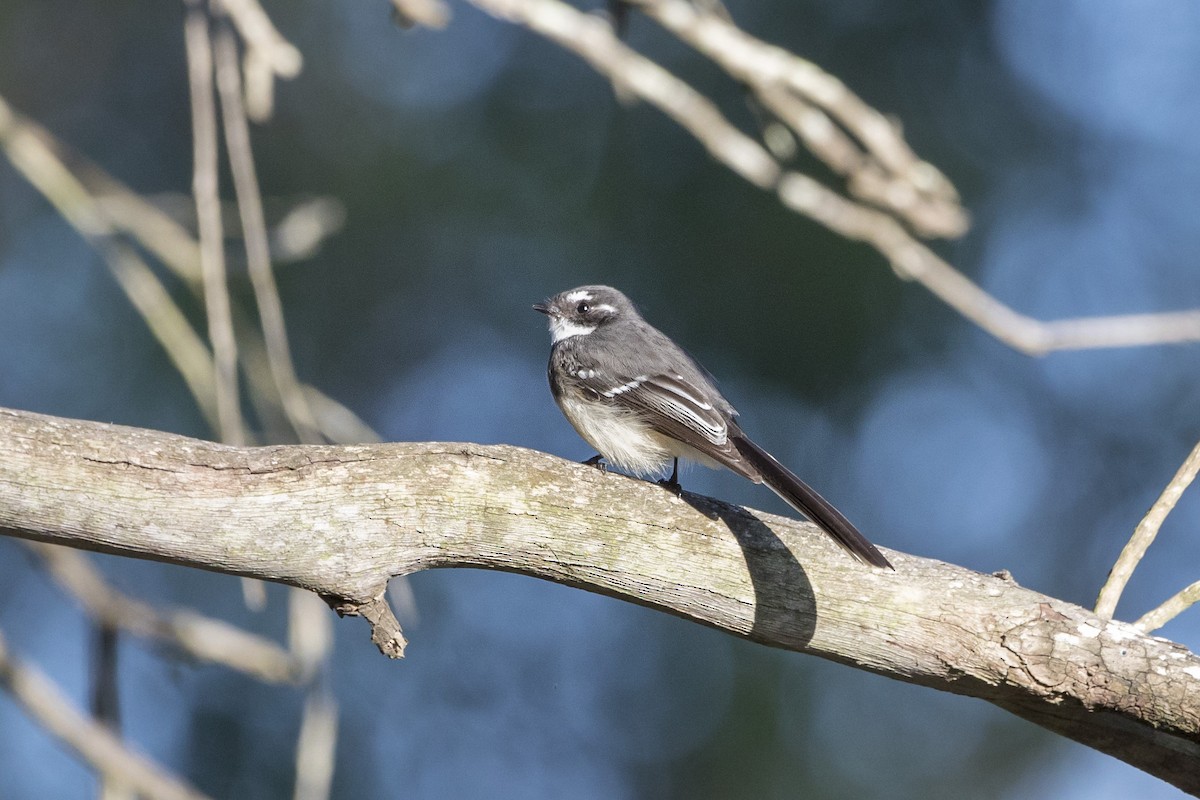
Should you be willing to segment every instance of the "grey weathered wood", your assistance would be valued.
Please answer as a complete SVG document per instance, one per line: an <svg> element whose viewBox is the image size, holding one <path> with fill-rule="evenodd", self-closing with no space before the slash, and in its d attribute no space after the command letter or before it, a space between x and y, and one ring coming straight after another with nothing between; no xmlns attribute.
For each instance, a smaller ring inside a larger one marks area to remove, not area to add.
<svg viewBox="0 0 1200 800"><path fill-rule="evenodd" d="M389 655L401 655L404 641L382 598L388 578L434 567L470 566L519 572L640 603L770 645L815 654L895 678L990 701L1038 724L1131 763L1193 794L1200 792L1200 659L1185 648L996 577L889 551L896 572L866 569L810 525L687 494L681 500L655 486L516 447L441 443L235 448L153 431L0 410L0 529L17 536L287 583L319 592L343 613L361 613L373 622L377 644Z"/></svg>

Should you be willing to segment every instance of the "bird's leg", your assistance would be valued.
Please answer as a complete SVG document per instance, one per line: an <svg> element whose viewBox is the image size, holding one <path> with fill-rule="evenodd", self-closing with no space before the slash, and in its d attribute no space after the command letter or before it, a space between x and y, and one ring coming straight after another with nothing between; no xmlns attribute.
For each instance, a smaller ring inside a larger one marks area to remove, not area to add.
<svg viewBox="0 0 1200 800"><path fill-rule="evenodd" d="M678 481L678 457L673 459L673 469L670 478L659 480L658 484L669 490L679 498L682 494L682 489L681 485Z"/></svg>
<svg viewBox="0 0 1200 800"><path fill-rule="evenodd" d="M607 465L603 462L604 456L600 454L598 454L580 463L584 465L596 467L598 469L602 472L607 472Z"/></svg>

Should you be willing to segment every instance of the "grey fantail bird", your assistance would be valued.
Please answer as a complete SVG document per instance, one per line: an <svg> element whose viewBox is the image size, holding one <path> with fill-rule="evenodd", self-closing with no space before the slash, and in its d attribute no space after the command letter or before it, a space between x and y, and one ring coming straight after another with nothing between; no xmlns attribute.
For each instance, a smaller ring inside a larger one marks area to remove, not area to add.
<svg viewBox="0 0 1200 800"><path fill-rule="evenodd" d="M626 296L614 288L596 285L576 288L559 294L533 307L548 316L552 342L548 373L552 394L566 418L599 455L587 463L597 463L601 457L617 467L639 475L659 473L671 462L672 474L664 484L678 493L678 461L681 457L713 467L725 467L756 483L764 483L790 505L813 521L855 557L870 565L892 569L887 559L832 505L748 437L734 420L738 413L720 393L706 371L667 336L646 322Z"/></svg>

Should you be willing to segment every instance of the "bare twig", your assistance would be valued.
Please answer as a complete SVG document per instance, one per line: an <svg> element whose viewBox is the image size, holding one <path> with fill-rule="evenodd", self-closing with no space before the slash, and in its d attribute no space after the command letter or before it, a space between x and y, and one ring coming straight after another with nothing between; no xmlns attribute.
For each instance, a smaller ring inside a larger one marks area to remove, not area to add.
<svg viewBox="0 0 1200 800"><path fill-rule="evenodd" d="M224 243L219 196L217 126L213 84L213 58L208 14L201 0L186 0L187 9L184 25L191 106L194 154L193 192L196 202L204 296L208 325L208 336L213 346L219 426L218 431L222 441L232 444L244 443L245 437L238 390L237 345L233 332L224 257Z"/></svg>
<svg viewBox="0 0 1200 800"><path fill-rule="evenodd" d="M216 79L222 106L225 137L242 226L249 274L260 317L269 367L280 402L299 440L308 443L321 442L320 432L297 379L289 347L283 310L271 265L267 233L259 187L253 159L249 130L241 97L236 42L228 25L222 25L215 31L213 43L216 69Z"/></svg>
<svg viewBox="0 0 1200 800"><path fill-rule="evenodd" d="M420 25L433 28L443 28L450 20L450 9L443 0L391 0L395 17L399 24L405 27Z"/></svg>
<svg viewBox="0 0 1200 800"><path fill-rule="evenodd" d="M616 37L610 25L600 17L583 13L557 0L469 0L472 4L497 17L525 26L579 55L618 87L656 106L686 129L704 145L712 155L752 184L763 189L770 189L779 178L782 169L760 144L737 129L709 99L659 65L628 47Z"/></svg>
<svg viewBox="0 0 1200 800"><path fill-rule="evenodd" d="M330 796L335 763L338 727L338 707L336 699L323 682L312 686L306 693L296 751L296 779L293 800L324 800Z"/></svg>
<svg viewBox="0 0 1200 800"><path fill-rule="evenodd" d="M121 728L120 721L119 676L118 662L119 652L119 632L116 627L93 620L90 645L92 654L91 673L91 710L93 719L119 737ZM119 776L101 772L98 796L101 800L136 800L136 793Z"/></svg>
<svg viewBox="0 0 1200 800"><path fill-rule="evenodd" d="M278 395L271 372L264 343L248 314L242 313L235 307L235 328L240 342L239 355L243 365L251 402L265 428L264 441L287 441L294 432L283 409L278 402ZM325 441L345 444L381 441L380 437L359 417L347 407L310 385L302 384L301 389L319 427L320 433Z"/></svg>
<svg viewBox="0 0 1200 800"><path fill-rule="evenodd" d="M219 429L219 414L216 401L216 376L211 352L151 268L127 245L114 241L94 243L105 258L111 273L184 379L198 407L213 430Z"/></svg>
<svg viewBox="0 0 1200 800"><path fill-rule="evenodd" d="M220 6L232 21L245 45L244 69L245 77L245 108L250 118L260 122L269 118L273 112L274 82L276 77L290 79L298 75L302 68L303 60L300 51L282 37L257 0L220 0Z"/></svg>
<svg viewBox="0 0 1200 800"><path fill-rule="evenodd" d="M159 261L191 286L201 284L198 243L186 224L194 226L195 203L190 195L163 193L150 197L142 197L77 154L71 153L72 170L114 228L136 239ZM333 197L302 197L278 202L287 204L275 213L277 218L269 232L270 260L276 265L310 259L328 238L341 230L345 222L345 207ZM229 237L242 235L241 224L235 212L226 211L223 204L222 216ZM55 147L61 150L64 145L55 142Z"/></svg>
<svg viewBox="0 0 1200 800"><path fill-rule="evenodd" d="M47 131L13 110L0 97L0 145L15 168L48 199L70 224L101 254L118 284L145 321L185 381L202 414L215 430L218 425L214 373L211 353L150 268L133 249L116 238L117 231L110 220L85 187L66 166L56 151L60 146Z"/></svg>
<svg viewBox="0 0 1200 800"><path fill-rule="evenodd" d="M114 277L182 376L211 429L219 430L215 398L215 379L212 354L153 271L134 250L117 237L123 232L131 235L192 287L200 280L198 243L186 229L102 170L66 148L45 129L11 109L0 96L0 147L13 165L103 257ZM379 437L348 408L310 386L301 387L325 437L330 441L351 442L379 441ZM269 382L259 384L257 376L270 374L265 351L252 325L241 325L239 357L246 359L246 372L256 401L276 397ZM302 224L308 240L337 225L341 210L317 199L312 206L299 206L297 214L316 217Z"/></svg>
<svg viewBox="0 0 1200 800"><path fill-rule="evenodd" d="M305 385L304 389L309 403L321 425L322 434L329 442L347 444L380 442L383 438L348 407L311 385Z"/></svg>
<svg viewBox="0 0 1200 800"><path fill-rule="evenodd" d="M202 662L219 664L269 683L296 683L305 679L308 673L302 662L277 645L259 636L189 610L165 610L131 598L112 588L84 554L75 550L37 543L29 543L29 547L43 560L50 575L65 591L69 592L97 624L125 630L134 635L153 638L175 648L188 657Z"/></svg>
<svg viewBox="0 0 1200 800"><path fill-rule="evenodd" d="M1043 322L1019 313L990 295L909 233L892 216L846 199L808 176L792 172L779 181L778 193L784 205L849 238L867 242L887 258L899 277L921 283L938 298L1002 342L1028 355L1041 355L1058 350L1132 346L1200 340L1200 311L1082 318Z"/></svg>
<svg viewBox="0 0 1200 800"><path fill-rule="evenodd" d="M1144 632L1149 633L1158 629L1193 605L1200 601L1200 581L1196 581L1170 598L1158 607L1144 615L1134 623L1135 627Z"/></svg>
<svg viewBox="0 0 1200 800"><path fill-rule="evenodd" d="M93 620L91 649L92 661L92 676L91 709L92 717L118 735L120 730L120 711L118 678L119 634L117 627L103 621Z"/></svg>
<svg viewBox="0 0 1200 800"><path fill-rule="evenodd" d="M777 192L784 205L846 237L866 242L881 253L901 278L915 280L968 319L1013 348L1033 356L1061 350L1200 341L1200 310L1151 314L1107 316L1043 322L1017 312L980 288L909 233L892 214L852 201L803 174L786 171L762 145L733 126L713 103L657 64L625 46L602 19L580 12L558 0L467 0L487 13L523 26L578 54L618 88L659 108L701 142L714 158L757 187ZM641 6L692 43L746 83L768 87L782 85L804 97L811 106L817 105L854 135L877 162L917 191L911 197L871 169L852 179L871 192L874 200L896 210L919 196L954 201L953 186L936 169L916 158L891 123L848 91L840 82L786 51L759 43L713 13L704 14L682 0L635 0ZM833 148L845 145L845 139L830 139ZM794 120L802 131L812 123Z"/></svg>
<svg viewBox="0 0 1200 800"><path fill-rule="evenodd" d="M11 654L8 650L4 636L0 632L0 684L26 712L48 731L77 753L100 774L135 791L142 796L156 800L203 800L205 796L142 755L132 751L111 732L77 709L58 688L39 670Z"/></svg>
<svg viewBox="0 0 1200 800"><path fill-rule="evenodd" d="M632 4L700 52L754 92L760 101L797 133L813 153L836 172L848 178L850 191L863 199L882 206L927 236L959 236L967 229L967 220L952 184L938 169L914 155L896 125L858 98L844 84L812 63L779 47L766 44L737 27L723 10L708 10L687 0L630 0Z"/></svg>
<svg viewBox="0 0 1200 800"><path fill-rule="evenodd" d="M395 659L403 658L408 642L394 613L386 599L386 582L383 588L370 598L364 601L353 600L337 595L326 597L332 608L341 616L361 616L371 627L371 640L385 656Z"/></svg>
<svg viewBox="0 0 1200 800"><path fill-rule="evenodd" d="M328 664L333 644L332 617L326 604L311 592L293 589L289 593L289 649L295 659L304 665L305 673L311 676L307 687L296 751L296 775L294 800L324 800L329 796L336 758L338 707L329 687Z"/></svg>
<svg viewBox="0 0 1200 800"><path fill-rule="evenodd" d="M195 235L160 207L159 202L139 195L98 167L75 152L70 152L62 142L48 139L54 149L60 153L96 209L96 213L105 217L113 232L125 234L137 242L155 259L195 290L202 291L202 283L199 248ZM189 205L189 215L194 217L195 201L191 195L177 194L178 198Z"/></svg>
<svg viewBox="0 0 1200 800"><path fill-rule="evenodd" d="M291 656L300 666L302 673L307 676L315 676L331 652L333 643L333 631L328 606L310 592L295 590L288 592L288 649Z"/></svg>
<svg viewBox="0 0 1200 800"><path fill-rule="evenodd" d="M316 197L295 202L276 222L271 232L271 249L272 261L278 264L312 258L325 240L344 226L346 213L344 205L337 199L330 197Z"/></svg>
<svg viewBox="0 0 1200 800"><path fill-rule="evenodd" d="M1175 506L1182 494L1194 480L1200 468L1200 442L1190 453L1160 496L1140 522L1110 572L1109 576L1098 597L1095 613L1103 618L1112 618L1121 595L1141 559L1156 537L1162 524Z"/></svg>

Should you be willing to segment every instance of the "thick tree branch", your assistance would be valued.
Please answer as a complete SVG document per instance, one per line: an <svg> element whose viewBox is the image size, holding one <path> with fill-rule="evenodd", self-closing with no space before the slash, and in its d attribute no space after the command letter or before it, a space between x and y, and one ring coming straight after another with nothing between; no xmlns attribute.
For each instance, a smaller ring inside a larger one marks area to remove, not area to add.
<svg viewBox="0 0 1200 800"><path fill-rule="evenodd" d="M851 560L810 525L686 494L679 500L652 484L611 475L516 447L437 443L236 448L150 431L0 410L0 529L24 537L277 581L319 592L341 611L371 618L377 641L390 656L401 653L404 639L382 600L388 578L434 567L470 566L524 573L647 605L769 645L814 654L903 680L988 700L1038 724L1109 753L1193 793L1200 792L1200 657L1179 646L1006 581L927 559L889 553L897 572L869 571Z"/></svg>

